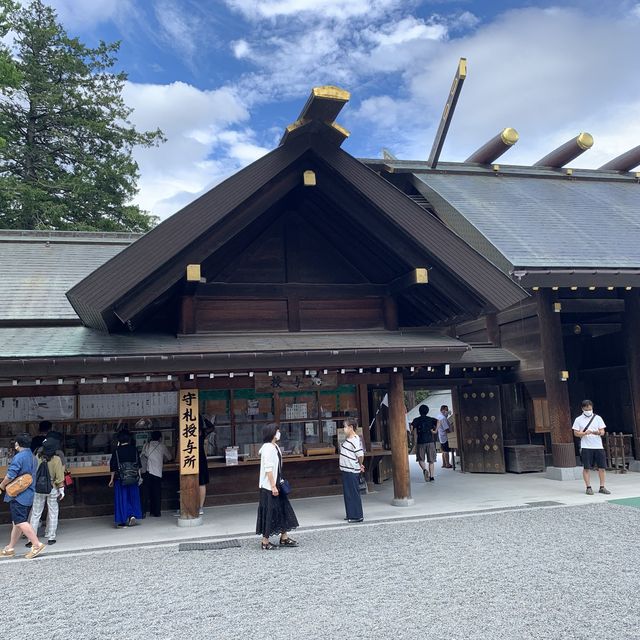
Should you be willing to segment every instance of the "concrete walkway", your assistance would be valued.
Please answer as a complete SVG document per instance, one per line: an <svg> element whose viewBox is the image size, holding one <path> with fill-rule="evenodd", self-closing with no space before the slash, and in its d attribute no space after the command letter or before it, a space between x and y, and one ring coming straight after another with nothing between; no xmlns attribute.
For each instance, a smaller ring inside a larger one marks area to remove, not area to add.
<svg viewBox="0 0 640 640"><path fill-rule="evenodd" d="M435 482L425 483L421 472L412 455L410 465L414 505L407 507L395 507L390 504L393 497L393 486L390 479L382 485L375 485L373 491L363 499L366 522L446 517L473 512L499 511L539 506L596 504L616 499L640 497L640 473L607 474L607 486L613 494L606 496L597 493L598 482L596 474L592 471L592 479L596 494L590 497L585 494L582 480L560 482L547 479L543 473L523 474L466 474L437 467ZM156 545L191 540L254 536L257 503L247 504L205 508L204 525L192 528L178 528L173 512L165 512L161 518L147 518L134 528L114 529L112 517L87 518L59 521L57 544L47 549L47 555L102 549L113 549L142 545ZM292 500L302 531L323 527L348 526L343 522L344 510L342 495L324 497L296 499ZM0 544L4 545L8 542L10 525L2 525L0 529Z"/></svg>

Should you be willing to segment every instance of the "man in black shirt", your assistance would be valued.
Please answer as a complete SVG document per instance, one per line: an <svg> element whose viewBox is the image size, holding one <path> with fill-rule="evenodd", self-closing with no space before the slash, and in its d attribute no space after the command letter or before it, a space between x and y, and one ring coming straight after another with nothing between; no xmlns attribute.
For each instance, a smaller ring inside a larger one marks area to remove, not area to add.
<svg viewBox="0 0 640 640"><path fill-rule="evenodd" d="M411 425L413 432L414 443L416 441L416 459L423 472L424 477L426 482L434 480L434 465L436 458L436 452L434 440L434 436L437 428L437 420L428 416L429 408L425 405L420 405L419 410L420 415L412 421ZM428 471L425 462L425 457L428 463Z"/></svg>

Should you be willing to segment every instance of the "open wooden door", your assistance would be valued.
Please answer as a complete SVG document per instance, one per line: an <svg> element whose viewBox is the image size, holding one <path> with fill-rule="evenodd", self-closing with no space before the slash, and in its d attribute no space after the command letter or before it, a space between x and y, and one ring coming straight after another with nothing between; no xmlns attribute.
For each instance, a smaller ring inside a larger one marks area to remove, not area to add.
<svg viewBox="0 0 640 640"><path fill-rule="evenodd" d="M459 432L459 445L462 450L463 467L464 471L480 473L505 473L505 467L503 441L500 390L498 385L466 385L458 389L458 409L460 417L460 424L456 427Z"/></svg>

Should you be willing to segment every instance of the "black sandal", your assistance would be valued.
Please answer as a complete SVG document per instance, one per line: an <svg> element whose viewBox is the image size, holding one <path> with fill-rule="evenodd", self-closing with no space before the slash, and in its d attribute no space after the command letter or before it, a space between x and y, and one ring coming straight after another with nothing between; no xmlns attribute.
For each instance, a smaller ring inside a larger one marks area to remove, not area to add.
<svg viewBox="0 0 640 640"><path fill-rule="evenodd" d="M278 547L270 542L264 543L263 541L261 544L261 549L264 550L270 550L277 549Z"/></svg>
<svg viewBox="0 0 640 640"><path fill-rule="evenodd" d="M297 547L298 545L297 541L294 540L288 537L285 539L280 538L279 546L290 547Z"/></svg>

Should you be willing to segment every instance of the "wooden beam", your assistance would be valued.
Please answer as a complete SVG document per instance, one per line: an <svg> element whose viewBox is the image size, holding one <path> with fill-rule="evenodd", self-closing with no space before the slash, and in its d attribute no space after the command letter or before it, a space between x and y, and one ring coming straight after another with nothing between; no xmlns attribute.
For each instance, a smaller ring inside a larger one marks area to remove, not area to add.
<svg viewBox="0 0 640 640"><path fill-rule="evenodd" d="M411 271L389 283L389 293L393 295L401 292L415 285L424 285L428 284L428 268L419 267L411 270Z"/></svg>
<svg viewBox="0 0 640 640"><path fill-rule="evenodd" d="M241 283L213 282L199 285L197 291L197 298L216 297L224 298L237 297L256 298L254 297L283 298L296 295L307 298L344 298L374 296L379 297L387 295L388 291L386 285L365 283L345 284L286 283Z"/></svg>
<svg viewBox="0 0 640 640"><path fill-rule="evenodd" d="M600 298L586 299L558 299L561 305L561 313L619 313L624 312L625 306L625 300L621 299L605 298Z"/></svg>
<svg viewBox="0 0 640 640"><path fill-rule="evenodd" d="M455 76L444 108L439 127L436 134L428 160L428 164L431 168L435 168L438 162L447 133L452 120L453 116L462 87L467 74L466 62L466 58L460 58Z"/></svg>

